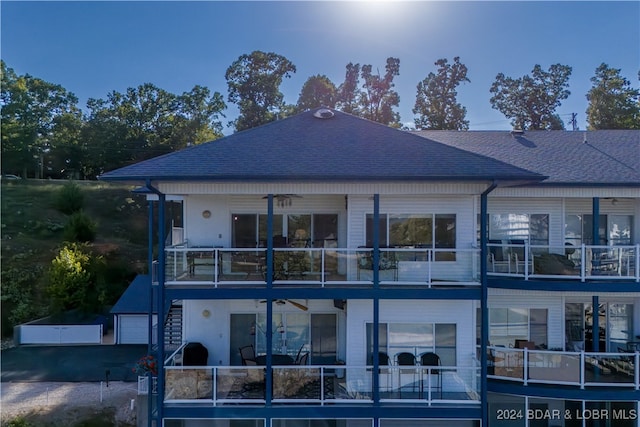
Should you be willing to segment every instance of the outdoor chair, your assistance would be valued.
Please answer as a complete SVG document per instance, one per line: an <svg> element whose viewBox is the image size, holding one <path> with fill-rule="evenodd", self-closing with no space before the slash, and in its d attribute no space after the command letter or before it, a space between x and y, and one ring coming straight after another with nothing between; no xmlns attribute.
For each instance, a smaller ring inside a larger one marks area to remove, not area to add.
<svg viewBox="0 0 640 427"><path fill-rule="evenodd" d="M242 366L253 366L257 365L254 347L252 344L239 348L240 355L242 360Z"/></svg>
<svg viewBox="0 0 640 427"><path fill-rule="evenodd" d="M488 247L489 257L490 265L491 263L492 272L506 272L510 273L510 261L509 256L505 256L504 247L497 245L502 245L502 240L490 240L487 242L491 245Z"/></svg>
<svg viewBox="0 0 640 427"><path fill-rule="evenodd" d="M428 353L423 353L420 357L420 362L421 366L441 366L441 361L439 356L435 353L431 352L426 352ZM433 368L429 370L423 369L422 374L423 378L425 373L426 373L430 379L432 375L437 377L437 381L436 385L431 387L433 389L439 389L440 393L440 398L442 398L442 371L439 369L433 369ZM423 393L424 384L422 384L421 390Z"/></svg>
<svg viewBox="0 0 640 427"><path fill-rule="evenodd" d="M411 366L411 368L398 368L399 385L398 389L402 395L403 384L402 381L403 374L411 374L411 390L414 391L416 390L416 375L417 371L415 367L417 364L416 358L414 354L407 352L402 352L395 355L395 364L398 366Z"/></svg>

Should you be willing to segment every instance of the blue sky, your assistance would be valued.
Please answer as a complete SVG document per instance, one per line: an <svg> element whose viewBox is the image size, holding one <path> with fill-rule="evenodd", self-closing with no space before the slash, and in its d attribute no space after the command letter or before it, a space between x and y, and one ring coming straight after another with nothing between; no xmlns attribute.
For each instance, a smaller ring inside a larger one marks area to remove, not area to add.
<svg viewBox="0 0 640 427"><path fill-rule="evenodd" d="M281 88L287 103L295 103L304 82L312 75L325 74L337 85L343 81L347 62L370 64L384 74L385 59L392 56L400 58L400 76L396 78L396 88L401 98L399 111L403 122L412 123L417 83L435 69L435 60L458 56L467 67L471 82L458 87L459 101L466 107L471 130L510 129L509 120L491 106L489 89L498 72L514 78L529 74L536 63L546 69L555 62L571 66L570 97L556 110L567 123L571 113L577 113L579 128L586 129L586 95L596 68L602 61L618 69L637 87L640 64L640 1L616 2L507 2L456 1L372 2L241 2L198 1L194 2L115 1L111 2L39 2L3 0L0 4L1 20L1 58L18 73L26 73L63 86L78 97L83 108L89 98L105 98L110 91L120 91L148 82L176 94L189 90L198 83L227 96L225 73L228 66L241 55L256 50L274 52L284 56L296 65L297 71L291 79L286 79ZM230 103L224 123L236 117L238 111Z"/></svg>

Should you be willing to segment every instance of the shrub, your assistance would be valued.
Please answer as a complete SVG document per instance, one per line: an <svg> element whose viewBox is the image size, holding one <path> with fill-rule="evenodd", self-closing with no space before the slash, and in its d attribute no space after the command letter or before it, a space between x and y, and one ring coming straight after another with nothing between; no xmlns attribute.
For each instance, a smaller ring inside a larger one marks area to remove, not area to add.
<svg viewBox="0 0 640 427"><path fill-rule="evenodd" d="M79 211L70 216L64 230L64 237L67 241L76 242L91 242L95 240L97 226L95 222L91 220L91 218L82 211Z"/></svg>
<svg viewBox="0 0 640 427"><path fill-rule="evenodd" d="M61 212L69 215L79 211L84 207L84 195L81 189L77 184L71 182L64 185L58 192L55 199L55 208Z"/></svg>
<svg viewBox="0 0 640 427"><path fill-rule="evenodd" d="M71 309L79 309L83 312L88 313L100 309L104 302L105 284L97 277L97 273L101 268L104 260L92 254L85 244L71 243L63 247L51 264L48 274L48 286L47 290L53 307L55 311L65 311Z"/></svg>

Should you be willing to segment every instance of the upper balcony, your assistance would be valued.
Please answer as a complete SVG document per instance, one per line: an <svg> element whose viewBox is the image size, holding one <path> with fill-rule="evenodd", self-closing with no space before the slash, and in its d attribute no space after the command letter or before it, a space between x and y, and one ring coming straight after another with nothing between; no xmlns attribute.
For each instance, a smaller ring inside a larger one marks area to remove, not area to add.
<svg viewBox="0 0 640 427"><path fill-rule="evenodd" d="M375 257L373 248L274 248L271 267L267 266L267 249L192 247L185 245L177 245L166 248L165 285L202 285L215 287L232 285L265 286L270 273L273 285L300 284L307 286L373 286L374 258L377 262L380 286L400 285L429 287L436 286L479 286L480 250L471 248L465 249L381 248Z"/></svg>
<svg viewBox="0 0 640 427"><path fill-rule="evenodd" d="M474 287L480 285L480 265L481 253L479 249L381 248L376 257L372 248L274 248L270 269L267 263L267 248L240 248L196 247L182 244L168 247L165 252L165 284L173 286L266 286L269 273L274 286L295 284L320 287L339 286L372 287L374 275L374 260L377 260L379 282L381 286L446 287ZM640 283L640 245L617 246L589 245L559 247L527 244L521 241L500 242L490 241L487 246L487 273L490 279L509 278L524 281L540 281L573 283L614 281Z"/></svg>
<svg viewBox="0 0 640 427"><path fill-rule="evenodd" d="M513 240L507 242L491 240L487 243L488 261L487 268L489 276L519 278L525 280L548 280L581 281L627 281L640 282L640 245L621 245L617 246L597 245L562 246L530 245L521 240L517 241Z"/></svg>

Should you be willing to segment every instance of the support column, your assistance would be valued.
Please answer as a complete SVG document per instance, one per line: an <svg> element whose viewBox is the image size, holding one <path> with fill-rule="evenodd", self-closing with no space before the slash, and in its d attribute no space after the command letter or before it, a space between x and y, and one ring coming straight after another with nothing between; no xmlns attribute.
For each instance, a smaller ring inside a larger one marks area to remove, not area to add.
<svg viewBox="0 0 640 427"><path fill-rule="evenodd" d="M373 341L373 369L372 373L373 379L373 394L374 404L379 404L380 397L379 382L379 298L377 292L373 299L373 323L372 327ZM373 289L379 289L379 252L380 242L379 223L380 219L379 204L379 194L374 194L373 205L373 244L372 263Z"/></svg>
<svg viewBox="0 0 640 427"><path fill-rule="evenodd" d="M489 426L488 397L488 389L487 376L488 372L487 365L488 361L487 352L487 345L489 338L488 296L487 265L487 237L488 227L487 223L488 203L488 194L496 188L496 184L494 183L481 194L480 203L480 248L481 296L480 304L481 310L481 338L480 342L481 390L481 426Z"/></svg>
<svg viewBox="0 0 640 427"><path fill-rule="evenodd" d="M158 204L158 280L157 317L157 334L158 356L157 354L158 364L162 368L158 370L158 377L157 381L158 387L158 396L157 409L158 423L162 425L163 411L163 404L165 391L163 362L165 358L164 349L164 322L166 313L164 311L164 301L165 295L164 291L165 283L165 194L158 194L159 199Z"/></svg>
<svg viewBox="0 0 640 427"><path fill-rule="evenodd" d="M273 386L272 363L273 335L273 298L269 295L266 299L266 356L265 371L266 375L265 380L265 394L266 406L271 406ZM273 194L268 194L267 199L267 255L266 253L267 272L266 285L268 290L273 289L273 266L274 262L273 233Z"/></svg>
<svg viewBox="0 0 640 427"><path fill-rule="evenodd" d="M148 355L152 354L153 340L153 310L154 306L153 289L153 241L154 219L154 212L153 205L154 201L149 198L148 201L148 258L149 280L149 285L148 296L149 300L148 311L148 338L147 353ZM153 414L152 407L152 396L153 398L152 390L153 376L150 370L147 374L147 413L148 427L152 427L152 418ZM157 361L158 370L162 369L160 366L160 358Z"/></svg>

